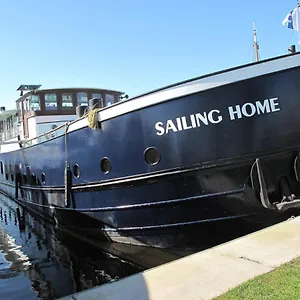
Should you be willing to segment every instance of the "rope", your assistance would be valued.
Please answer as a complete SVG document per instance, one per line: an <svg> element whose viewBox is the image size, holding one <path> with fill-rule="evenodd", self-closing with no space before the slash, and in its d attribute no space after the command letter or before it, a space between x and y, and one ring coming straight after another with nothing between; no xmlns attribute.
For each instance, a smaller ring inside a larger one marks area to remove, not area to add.
<svg viewBox="0 0 300 300"><path fill-rule="evenodd" d="M87 114L88 122L88 126L93 129L97 129L98 127L98 113L100 110L100 108L99 108L91 110Z"/></svg>

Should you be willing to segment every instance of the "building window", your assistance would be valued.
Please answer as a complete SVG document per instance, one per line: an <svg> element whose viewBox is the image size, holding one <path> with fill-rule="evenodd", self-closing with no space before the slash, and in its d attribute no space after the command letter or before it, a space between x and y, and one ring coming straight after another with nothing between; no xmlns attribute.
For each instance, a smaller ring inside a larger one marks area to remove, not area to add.
<svg viewBox="0 0 300 300"><path fill-rule="evenodd" d="M77 105L79 106L83 105L87 105L88 103L88 97L87 93L83 92L78 92L77 95Z"/></svg>
<svg viewBox="0 0 300 300"><path fill-rule="evenodd" d="M46 110L56 110L57 108L57 97L55 93L50 93L52 94L45 94L45 106Z"/></svg>
<svg viewBox="0 0 300 300"><path fill-rule="evenodd" d="M109 106L113 104L114 102L114 95L110 94L106 94L105 102L106 106Z"/></svg>
<svg viewBox="0 0 300 300"><path fill-rule="evenodd" d="M62 107L65 108L71 108L73 107L72 94L64 93L62 95Z"/></svg>
<svg viewBox="0 0 300 300"><path fill-rule="evenodd" d="M40 99L39 95L32 95L30 99L29 100L29 107L30 111L33 111L40 110Z"/></svg>

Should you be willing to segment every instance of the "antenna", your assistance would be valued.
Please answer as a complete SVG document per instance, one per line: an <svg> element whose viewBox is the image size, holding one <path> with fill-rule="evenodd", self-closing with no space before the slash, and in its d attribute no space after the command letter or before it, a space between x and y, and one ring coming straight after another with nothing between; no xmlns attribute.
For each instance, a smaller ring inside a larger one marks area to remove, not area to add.
<svg viewBox="0 0 300 300"><path fill-rule="evenodd" d="M258 54L259 47L259 43L258 45L256 30L255 24L253 21L253 30L254 40L254 44L255 60L256 62L259 61L259 52Z"/></svg>

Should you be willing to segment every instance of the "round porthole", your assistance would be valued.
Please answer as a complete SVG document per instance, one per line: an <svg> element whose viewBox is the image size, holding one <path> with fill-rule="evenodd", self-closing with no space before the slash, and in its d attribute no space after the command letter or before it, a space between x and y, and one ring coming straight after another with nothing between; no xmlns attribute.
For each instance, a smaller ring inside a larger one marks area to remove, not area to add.
<svg viewBox="0 0 300 300"><path fill-rule="evenodd" d="M75 178L79 178L80 176L80 169L78 164L75 164L73 167L73 174Z"/></svg>
<svg viewBox="0 0 300 300"><path fill-rule="evenodd" d="M159 163L161 157L159 152L156 148L152 147L150 147L146 149L144 153L144 157L146 162L151 165L155 165Z"/></svg>
<svg viewBox="0 0 300 300"><path fill-rule="evenodd" d="M46 180L46 178L45 173L42 173L41 176L41 180L42 184L45 184Z"/></svg>
<svg viewBox="0 0 300 300"><path fill-rule="evenodd" d="M102 159L100 165L100 167L103 173L104 172L106 174L108 174L111 170L112 167L111 164L110 160L106 157L105 157L103 158Z"/></svg>

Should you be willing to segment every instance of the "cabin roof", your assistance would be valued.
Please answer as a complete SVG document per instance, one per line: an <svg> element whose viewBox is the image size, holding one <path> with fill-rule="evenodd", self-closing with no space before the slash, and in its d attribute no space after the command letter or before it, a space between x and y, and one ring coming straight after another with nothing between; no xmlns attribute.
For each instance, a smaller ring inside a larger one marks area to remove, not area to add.
<svg viewBox="0 0 300 300"><path fill-rule="evenodd" d="M120 91L114 90L106 89L87 87L78 87L74 88L68 87L70 88L58 88L46 89L42 89L34 90L34 93L37 94L47 92L59 92L63 91L68 92L75 91L73 92L88 91L93 91L101 93L116 93L121 95L125 93ZM19 102L26 98L30 93L32 91L29 91L25 93L20 97L15 101L18 102Z"/></svg>
<svg viewBox="0 0 300 300"><path fill-rule="evenodd" d="M15 115L17 113L17 109L12 109L14 110L10 110L0 111L0 121L2 121L13 115Z"/></svg>
<svg viewBox="0 0 300 300"><path fill-rule="evenodd" d="M18 89L17 90L17 91L21 90L19 91L27 91L36 90L40 88L42 86L40 85L20 85Z"/></svg>

